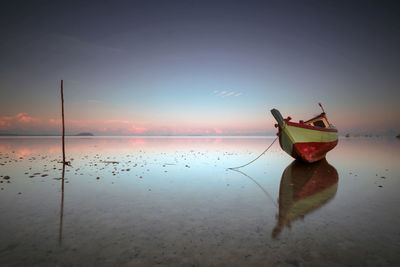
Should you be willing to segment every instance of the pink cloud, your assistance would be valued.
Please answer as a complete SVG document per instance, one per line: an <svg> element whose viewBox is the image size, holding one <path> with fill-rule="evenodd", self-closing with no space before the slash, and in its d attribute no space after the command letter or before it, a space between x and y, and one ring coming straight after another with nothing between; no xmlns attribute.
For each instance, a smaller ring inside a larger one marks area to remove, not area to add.
<svg viewBox="0 0 400 267"><path fill-rule="evenodd" d="M40 120L35 118L34 118L26 115L29 115L26 113L21 113L16 115L16 118L18 118L18 121L24 123L38 122Z"/></svg>
<svg viewBox="0 0 400 267"><path fill-rule="evenodd" d="M216 128L214 128L215 133L220 134L222 134L224 132L220 129Z"/></svg>
<svg viewBox="0 0 400 267"><path fill-rule="evenodd" d="M131 127L123 131L124 134L141 134L146 132L147 130L146 128L142 127L136 127L135 125L131 125L133 126L129 126Z"/></svg>
<svg viewBox="0 0 400 267"><path fill-rule="evenodd" d="M50 124L61 125L61 119L49 119L49 122Z"/></svg>
<svg viewBox="0 0 400 267"><path fill-rule="evenodd" d="M13 116L6 116L0 117L0 130L4 130L25 129L30 129L28 128L33 127L37 128L43 122L39 119L31 117L26 113L18 113L17 115Z"/></svg>
<svg viewBox="0 0 400 267"><path fill-rule="evenodd" d="M75 134L81 132L91 132L95 133L100 132L103 134L117 135L124 134L128 135L133 134L142 134L147 132L147 128L132 121L122 120L94 121L96 120L66 120L65 123L67 133ZM42 134L50 133L52 134L61 132L61 120L52 118L46 119L37 118L30 116L26 113L20 113L14 116L6 116L0 117L0 131L17 132L15 133Z"/></svg>
<svg viewBox="0 0 400 267"><path fill-rule="evenodd" d="M27 113L21 112L22 113L18 113L18 114L14 116L17 118L19 118L23 116L27 115Z"/></svg>
<svg viewBox="0 0 400 267"><path fill-rule="evenodd" d="M82 132L90 132L96 135L162 135L166 134L177 135L208 135L237 134L249 132L258 132L264 130L259 128L261 124L256 120L251 121L248 119L244 122L240 123L240 126L232 125L227 122L216 121L212 122L208 121L203 123L195 122L178 122L175 124L165 124L153 122L137 122L129 120L107 120L103 121L97 120L78 120L66 119L65 124L67 134L76 134ZM6 116L0 117L0 132L4 132L22 134L61 134L61 120L58 118L40 118L31 116L27 113L20 113L13 116Z"/></svg>

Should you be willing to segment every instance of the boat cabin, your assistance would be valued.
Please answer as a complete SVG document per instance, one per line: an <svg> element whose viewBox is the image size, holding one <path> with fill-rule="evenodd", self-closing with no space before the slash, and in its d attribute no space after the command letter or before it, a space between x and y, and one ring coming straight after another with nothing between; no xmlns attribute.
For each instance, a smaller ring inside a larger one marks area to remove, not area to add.
<svg viewBox="0 0 400 267"><path fill-rule="evenodd" d="M330 125L326 118L325 113L321 113L321 114L303 123L307 125L320 127L323 128L330 128ZM301 121L300 123L302 123Z"/></svg>

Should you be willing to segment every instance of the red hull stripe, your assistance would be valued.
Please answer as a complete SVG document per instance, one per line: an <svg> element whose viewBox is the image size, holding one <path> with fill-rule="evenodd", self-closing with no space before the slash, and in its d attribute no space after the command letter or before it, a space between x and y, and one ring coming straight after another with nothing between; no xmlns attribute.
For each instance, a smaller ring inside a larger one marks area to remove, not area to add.
<svg viewBox="0 0 400 267"><path fill-rule="evenodd" d="M293 145L292 156L297 159L300 159L307 162L311 163L322 159L325 158L326 153L331 150L337 145L338 141L337 139L336 141L330 142L313 142L301 143L297 143Z"/></svg>
<svg viewBox="0 0 400 267"><path fill-rule="evenodd" d="M296 127L309 129L318 131L333 132L337 132L337 129L321 128L323 127L314 126L303 124L292 122L288 121L290 122L286 122L287 125Z"/></svg>

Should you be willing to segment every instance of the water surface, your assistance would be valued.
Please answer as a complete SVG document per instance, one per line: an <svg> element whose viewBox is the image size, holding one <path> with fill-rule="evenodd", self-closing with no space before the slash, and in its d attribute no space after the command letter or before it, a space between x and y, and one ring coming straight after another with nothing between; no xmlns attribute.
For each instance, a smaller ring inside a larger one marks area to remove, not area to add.
<svg viewBox="0 0 400 267"><path fill-rule="evenodd" d="M59 137L2 137L0 141L0 266L227 266L400 266L400 166L400 140L379 137L341 139L338 146L328 154L327 160L309 166L296 162L281 150L277 143L260 159L239 171L226 170L255 159L276 137L207 138L203 137L146 138L138 137L68 137L66 141L67 159L71 161L71 166L65 166L64 176L61 161L61 141Z"/></svg>

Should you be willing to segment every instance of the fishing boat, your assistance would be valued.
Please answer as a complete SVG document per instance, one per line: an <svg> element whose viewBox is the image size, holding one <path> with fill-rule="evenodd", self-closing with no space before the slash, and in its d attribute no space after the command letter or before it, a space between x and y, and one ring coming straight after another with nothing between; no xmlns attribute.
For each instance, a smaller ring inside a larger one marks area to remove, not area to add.
<svg viewBox="0 0 400 267"><path fill-rule="evenodd" d="M276 109L272 109L271 112L277 122L275 125L279 130L277 134L279 138L280 145L282 149L294 158L310 163L318 161L325 158L327 152L333 149L338 144L338 131L328 120L325 112L321 104L319 104L322 110L322 113L315 117L306 121L301 120L298 122L291 121L291 117L283 118L280 112Z"/></svg>
<svg viewBox="0 0 400 267"><path fill-rule="evenodd" d="M338 173L335 168L326 161L326 158L320 161L310 164L297 160L293 161L283 172L280 184L279 195L279 213L277 217L277 224L272 233L272 238L277 238L284 227L290 227L293 222L299 219L303 219L305 215L320 208L332 199L333 199L337 191L338 183Z"/></svg>

